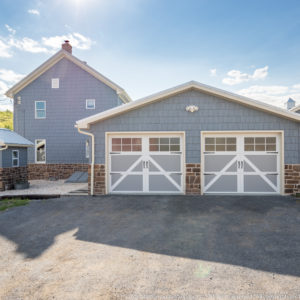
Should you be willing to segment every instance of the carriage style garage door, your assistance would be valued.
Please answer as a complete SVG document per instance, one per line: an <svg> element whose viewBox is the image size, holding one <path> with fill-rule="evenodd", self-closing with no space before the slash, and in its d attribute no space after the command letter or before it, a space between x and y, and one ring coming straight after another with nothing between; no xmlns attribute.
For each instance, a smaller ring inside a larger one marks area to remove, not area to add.
<svg viewBox="0 0 300 300"><path fill-rule="evenodd" d="M108 188L110 193L155 193L159 194L166 193L183 193L183 134L164 133L146 134L140 135L127 133L121 135L113 134L109 134L107 139L109 151L108 160L109 170L108 179L109 183Z"/></svg>
<svg viewBox="0 0 300 300"><path fill-rule="evenodd" d="M204 193L234 193L241 194L245 193L258 194L271 194L280 193L281 171L281 133L277 133L259 132L260 133L243 132L235 134L231 133L220 133L206 132L202 134L202 161L204 162L203 171L204 179L203 177Z"/></svg>

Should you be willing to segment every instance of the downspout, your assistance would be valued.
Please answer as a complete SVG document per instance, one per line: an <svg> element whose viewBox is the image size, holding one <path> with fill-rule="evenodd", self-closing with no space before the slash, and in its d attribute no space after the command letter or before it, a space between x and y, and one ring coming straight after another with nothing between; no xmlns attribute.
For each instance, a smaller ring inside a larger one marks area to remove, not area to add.
<svg viewBox="0 0 300 300"><path fill-rule="evenodd" d="M94 154L94 134L84 131L82 131L79 127L75 126L77 129L79 133L90 136L92 140L92 151L91 168L91 194L93 197L94 193L94 167L95 163Z"/></svg>

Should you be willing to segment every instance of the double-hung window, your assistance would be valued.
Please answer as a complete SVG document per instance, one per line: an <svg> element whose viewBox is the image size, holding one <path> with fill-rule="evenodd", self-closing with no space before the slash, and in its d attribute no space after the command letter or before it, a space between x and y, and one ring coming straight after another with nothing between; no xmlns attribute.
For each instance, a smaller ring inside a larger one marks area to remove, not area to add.
<svg viewBox="0 0 300 300"><path fill-rule="evenodd" d="M46 101L35 101L35 118L38 119L45 119L46 117Z"/></svg>
<svg viewBox="0 0 300 300"><path fill-rule="evenodd" d="M19 150L12 150L12 166L15 167L19 167Z"/></svg>
<svg viewBox="0 0 300 300"><path fill-rule="evenodd" d="M45 163L46 161L46 140L44 139L36 139L35 142L35 162L38 163Z"/></svg>

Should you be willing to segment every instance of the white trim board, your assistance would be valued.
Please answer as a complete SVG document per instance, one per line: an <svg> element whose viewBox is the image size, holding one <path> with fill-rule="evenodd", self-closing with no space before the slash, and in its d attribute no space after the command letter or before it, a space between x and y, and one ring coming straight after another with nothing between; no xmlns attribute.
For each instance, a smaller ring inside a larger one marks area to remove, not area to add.
<svg viewBox="0 0 300 300"><path fill-rule="evenodd" d="M5 94L8 98L13 98L16 93L17 93L37 78L53 66L62 59L65 58L69 60L96 78L116 91L121 100L125 103L131 102L131 99L124 89L94 69L65 50L62 49L56 53L45 62L37 68L16 84L8 90ZM51 88L51 83L49 83L49 88Z"/></svg>
<svg viewBox="0 0 300 300"><path fill-rule="evenodd" d="M122 106L116 107L83 119L77 121L75 126L84 129L88 129L91 124L105 120L110 118L144 106L152 103L191 89L194 89L211 95L218 96L227 100L241 104L259 110L264 111L268 113L274 114L294 121L300 122L300 114L295 113L282 108L277 107L255 100L242 96L229 92L194 81L191 81L186 83L160 92L138 100L132 102Z"/></svg>

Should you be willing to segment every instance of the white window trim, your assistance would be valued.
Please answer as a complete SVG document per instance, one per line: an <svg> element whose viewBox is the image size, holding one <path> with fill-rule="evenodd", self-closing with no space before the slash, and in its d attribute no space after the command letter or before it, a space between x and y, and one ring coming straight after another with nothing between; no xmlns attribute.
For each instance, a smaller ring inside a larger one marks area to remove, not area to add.
<svg viewBox="0 0 300 300"><path fill-rule="evenodd" d="M60 81L59 78L52 78L51 81L51 88L54 89L58 89L60 85ZM57 87L56 85L57 82Z"/></svg>
<svg viewBox="0 0 300 300"><path fill-rule="evenodd" d="M95 99L90 99L86 99L86 109L95 109ZM89 108L88 105L88 101L92 101L91 100L94 102L94 107L93 108Z"/></svg>
<svg viewBox="0 0 300 300"><path fill-rule="evenodd" d="M12 167L19 167L19 154L19 150L12 150ZM14 158L13 153L16 152L18 153L18 154L17 158ZM15 160L17 160L17 165L14 165L13 162Z"/></svg>
<svg viewBox="0 0 300 300"><path fill-rule="evenodd" d="M42 100L39 100L35 101L35 119L46 119L46 101ZM37 111L39 110L43 110L41 109L37 109L37 102L44 102L45 106L45 117L38 117L37 115Z"/></svg>
<svg viewBox="0 0 300 300"><path fill-rule="evenodd" d="M35 157L35 163L38 164L45 164L46 162L47 157L46 156L46 147L47 147L46 143L46 139L42 139L42 138L40 139L35 139L34 147ZM37 161L37 143L35 143L39 140L44 140L45 142L45 161Z"/></svg>

